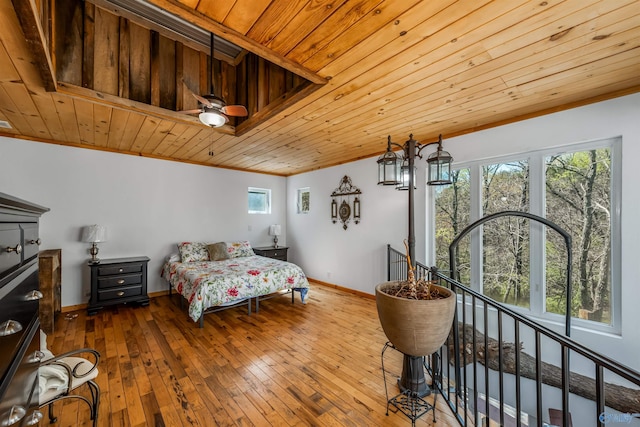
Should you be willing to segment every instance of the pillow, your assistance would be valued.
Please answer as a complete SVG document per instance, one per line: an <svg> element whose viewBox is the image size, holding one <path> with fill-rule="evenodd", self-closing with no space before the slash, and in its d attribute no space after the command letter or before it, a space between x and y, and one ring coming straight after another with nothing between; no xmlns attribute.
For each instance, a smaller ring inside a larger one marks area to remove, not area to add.
<svg viewBox="0 0 640 427"><path fill-rule="evenodd" d="M230 257L227 251L227 245L223 242L217 242L219 243L209 244L207 248L209 255L210 261L218 261L223 260L231 258Z"/></svg>
<svg viewBox="0 0 640 427"><path fill-rule="evenodd" d="M206 243L196 242L182 242L177 245L180 253L182 263L189 262L194 262L209 261L209 254L207 248Z"/></svg>
<svg viewBox="0 0 640 427"><path fill-rule="evenodd" d="M225 242L227 252L230 258L244 257L251 256L255 255L253 251L249 242L247 241L239 241L235 242Z"/></svg>
<svg viewBox="0 0 640 427"><path fill-rule="evenodd" d="M178 253L171 253L171 254L166 256L165 258L165 262L180 262L181 260L180 254Z"/></svg>

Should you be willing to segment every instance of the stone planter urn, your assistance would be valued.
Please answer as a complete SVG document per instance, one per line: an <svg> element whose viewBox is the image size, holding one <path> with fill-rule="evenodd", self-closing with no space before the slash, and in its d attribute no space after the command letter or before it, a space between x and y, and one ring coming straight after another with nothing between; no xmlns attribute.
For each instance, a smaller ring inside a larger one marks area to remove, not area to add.
<svg viewBox="0 0 640 427"><path fill-rule="evenodd" d="M403 372L399 382L401 391L408 391L421 397L430 393L424 378L423 357L430 355L438 350L446 340L452 326L456 303L456 296L450 289L436 285L430 286L437 289L439 294L444 297L428 300L397 297L386 293L385 290L398 283L393 281L380 283L375 289L376 301L378 315L385 335L395 348L405 355L403 363Z"/></svg>

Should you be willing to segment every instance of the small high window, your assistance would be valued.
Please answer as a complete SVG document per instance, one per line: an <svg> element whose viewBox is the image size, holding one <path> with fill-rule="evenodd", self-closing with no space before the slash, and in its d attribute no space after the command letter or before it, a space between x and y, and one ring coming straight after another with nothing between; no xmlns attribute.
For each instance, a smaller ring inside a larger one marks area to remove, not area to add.
<svg viewBox="0 0 640 427"><path fill-rule="evenodd" d="M249 187L248 190L248 214L271 214L271 189L263 189L259 188Z"/></svg>

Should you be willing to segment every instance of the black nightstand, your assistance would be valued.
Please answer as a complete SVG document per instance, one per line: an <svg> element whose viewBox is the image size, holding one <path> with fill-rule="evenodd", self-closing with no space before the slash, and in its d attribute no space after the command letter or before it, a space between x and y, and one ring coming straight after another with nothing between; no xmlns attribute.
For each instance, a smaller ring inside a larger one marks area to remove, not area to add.
<svg viewBox="0 0 640 427"><path fill-rule="evenodd" d="M127 258L103 259L97 264L89 263L91 271L91 297L87 308L89 316L108 305L134 302L143 305L148 305L149 301L147 293L147 265L149 261L149 257L131 257Z"/></svg>
<svg viewBox="0 0 640 427"><path fill-rule="evenodd" d="M273 246L269 247L263 247L253 248L255 254L260 256L278 259L283 261L287 261L287 255L288 247L281 247L275 248Z"/></svg>

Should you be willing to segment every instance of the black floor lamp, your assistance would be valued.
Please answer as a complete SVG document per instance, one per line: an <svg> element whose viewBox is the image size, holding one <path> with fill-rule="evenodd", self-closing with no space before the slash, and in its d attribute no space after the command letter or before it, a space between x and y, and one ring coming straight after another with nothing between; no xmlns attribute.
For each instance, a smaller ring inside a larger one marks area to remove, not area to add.
<svg viewBox="0 0 640 427"><path fill-rule="evenodd" d="M430 145L438 144L437 151L427 156L428 172L427 185L442 185L451 184L450 175L450 166L453 159L450 154L442 149L442 138L441 134L436 142L418 143L411 134L408 140L402 145L392 142L389 135L386 152L378 158L379 185L395 185L397 190L406 190L408 194L408 246L410 259L413 267L416 259L415 252L414 210L415 172L415 157L422 158L421 153L424 148ZM402 374L397 382L402 392L408 391L420 397L428 394L429 390L424 380L423 358L404 354ZM392 146L402 149L404 154L399 155L392 151Z"/></svg>

